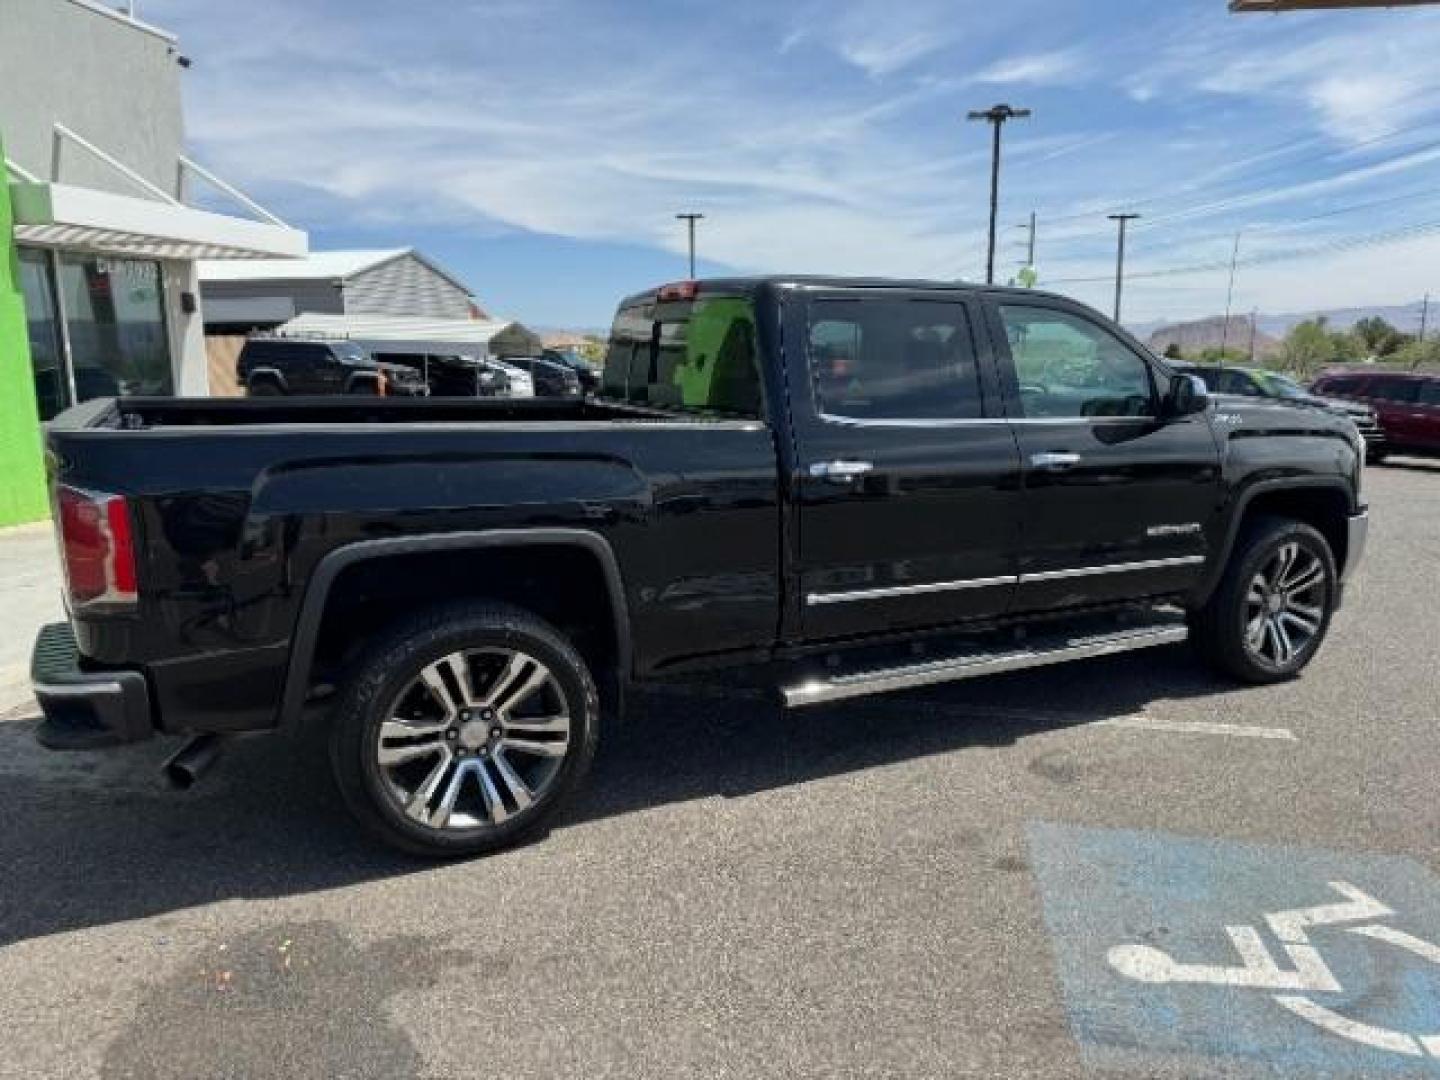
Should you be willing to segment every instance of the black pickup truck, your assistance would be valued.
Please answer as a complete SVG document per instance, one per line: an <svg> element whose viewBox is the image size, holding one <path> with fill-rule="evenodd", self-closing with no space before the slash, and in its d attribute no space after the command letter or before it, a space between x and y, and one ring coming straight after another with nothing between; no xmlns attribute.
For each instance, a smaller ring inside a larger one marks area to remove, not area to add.
<svg viewBox="0 0 1440 1080"><path fill-rule="evenodd" d="M71 619L42 631L32 665L45 745L94 748L175 732L195 737L170 763L175 777L195 776L225 735L327 723L338 787L361 823L411 852L453 855L495 849L545 825L576 788L594 753L603 719L618 716L629 685L702 678L773 689L790 708L1190 640L1229 676L1256 683L1292 677L1314 657L1365 544L1364 443L1345 417L1257 401L1218 405L1194 377L1173 373L1117 326L1071 300L1034 292L928 282L769 278L678 283L625 299L616 320L598 397L584 400L456 401L357 398L241 400L134 399L85 403L54 421L47 440Z"/></svg>

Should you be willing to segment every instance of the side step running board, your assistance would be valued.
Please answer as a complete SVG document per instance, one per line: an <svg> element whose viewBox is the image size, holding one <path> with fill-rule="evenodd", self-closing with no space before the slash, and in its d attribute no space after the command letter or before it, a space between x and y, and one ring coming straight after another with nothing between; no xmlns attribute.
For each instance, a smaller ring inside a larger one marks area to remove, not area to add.
<svg viewBox="0 0 1440 1080"><path fill-rule="evenodd" d="M920 663L822 678L781 690L785 707L798 708L866 696L1103 656L1181 642L1188 638L1188 629L1181 620L1117 631L1070 638L1055 636L1023 646L981 651Z"/></svg>

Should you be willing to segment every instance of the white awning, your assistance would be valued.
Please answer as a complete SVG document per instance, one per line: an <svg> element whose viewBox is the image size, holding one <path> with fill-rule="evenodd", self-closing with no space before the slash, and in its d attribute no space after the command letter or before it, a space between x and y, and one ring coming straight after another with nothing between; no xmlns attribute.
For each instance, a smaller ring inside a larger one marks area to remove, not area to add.
<svg viewBox="0 0 1440 1080"><path fill-rule="evenodd" d="M541 338L522 324L505 319L463 320L357 314L303 313L276 328L278 334L339 337L354 340L374 351L487 356L516 356L539 355L542 350Z"/></svg>
<svg viewBox="0 0 1440 1080"><path fill-rule="evenodd" d="M117 255L179 260L287 258L302 257L308 253L307 233L271 223L224 215L180 205L57 183L21 182L10 185L17 241L26 244Z"/></svg>

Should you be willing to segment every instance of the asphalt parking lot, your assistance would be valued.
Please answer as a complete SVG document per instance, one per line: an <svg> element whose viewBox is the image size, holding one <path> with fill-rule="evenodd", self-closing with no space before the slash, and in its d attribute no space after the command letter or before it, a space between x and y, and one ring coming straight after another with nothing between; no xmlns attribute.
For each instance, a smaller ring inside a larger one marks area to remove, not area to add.
<svg viewBox="0 0 1440 1080"><path fill-rule="evenodd" d="M377 849L350 826L312 748L264 738L239 743L194 792L165 791L156 768L172 747L155 742L122 753L49 755L35 747L26 708L0 723L0 1075L20 1077L516 1077L845 1076L972 1077L1440 1076L1440 746L1440 465L1393 463L1367 476L1374 521L1367 564L1318 661L1294 684L1246 690L1212 680L1179 647L789 715L754 701L664 694L643 700L626 727L607 733L585 798L545 841L488 859L436 867Z"/></svg>

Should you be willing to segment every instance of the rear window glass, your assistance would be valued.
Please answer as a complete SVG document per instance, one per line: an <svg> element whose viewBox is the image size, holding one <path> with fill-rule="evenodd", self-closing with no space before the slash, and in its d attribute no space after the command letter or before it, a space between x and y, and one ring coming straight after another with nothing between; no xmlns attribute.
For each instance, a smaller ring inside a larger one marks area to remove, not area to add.
<svg viewBox="0 0 1440 1080"><path fill-rule="evenodd" d="M1422 385L1419 397L1420 403L1431 406L1440 406L1440 381L1432 380L1426 380Z"/></svg>
<svg viewBox="0 0 1440 1080"><path fill-rule="evenodd" d="M821 412L828 416L877 420L923 420L976 418L983 414L977 365L966 309L958 303L890 298L862 299L818 299L811 308L809 330L809 357Z"/></svg>
<svg viewBox="0 0 1440 1080"><path fill-rule="evenodd" d="M763 411L752 303L744 298L703 296L691 301L669 301L622 309L614 323L602 379L601 396L631 404L734 417L759 418Z"/></svg>
<svg viewBox="0 0 1440 1080"><path fill-rule="evenodd" d="M1359 393L1364 381L1360 378L1348 377L1337 377L1321 381L1318 388L1325 393L1341 395L1349 395Z"/></svg>

